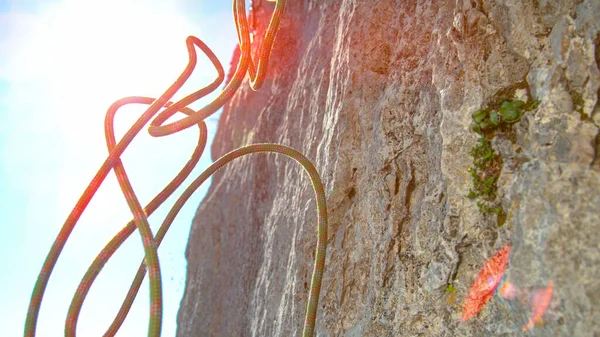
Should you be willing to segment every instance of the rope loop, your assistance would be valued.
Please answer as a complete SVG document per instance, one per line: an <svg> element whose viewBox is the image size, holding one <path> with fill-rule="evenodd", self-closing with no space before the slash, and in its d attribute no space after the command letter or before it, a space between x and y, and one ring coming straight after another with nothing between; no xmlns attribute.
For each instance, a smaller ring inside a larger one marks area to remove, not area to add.
<svg viewBox="0 0 600 337"><path fill-rule="evenodd" d="M217 98L198 111L194 111L187 106L217 89L224 80L223 67L209 47L196 37L190 35L186 40L189 62L177 80L157 99L137 96L123 98L112 104L107 111L105 121L105 135L109 155L83 193L63 225L46 258L36 281L31 298L25 324L24 337L35 337L38 316L42 301L49 279L64 246L83 212L110 171L114 170L133 217L131 221L110 241L91 264L80 283L70 305L65 325L65 337L75 337L78 318L84 301L94 281L106 263L126 239L138 228L142 238L145 255L127 295L116 317L103 336L110 337L115 335L125 319L138 292L147 270L149 275L150 295L150 311L148 337L160 337L162 321L162 296L161 273L157 250L176 215L189 198L206 179L229 162L244 155L268 152L282 154L298 162L308 174L315 192L318 214L317 246L303 332L304 337L313 336L322 279L324 273L327 238L327 214L325 194L320 177L311 161L294 149L278 144L255 144L243 147L230 152L217 160L194 180L172 207L155 237L150 229L147 218L183 183L199 160L205 148L207 137L207 129L204 120L225 104L235 93L248 73L250 78L249 85L254 90L259 90L263 85L273 44L285 9L286 0L278 0L260 49L258 62L255 66L251 56L249 32L244 0L233 0L233 10L241 56L233 77ZM198 141L190 159L170 183L143 208L134 191L120 157L130 143L149 121L148 133L155 137L166 136L197 125L199 129ZM189 78L197 63L196 46L212 61L218 74L217 78L210 84L174 103L170 100ZM121 107L129 104L145 104L149 106L118 143L114 137L114 116ZM162 124L178 112L185 114L184 118L168 124Z"/></svg>

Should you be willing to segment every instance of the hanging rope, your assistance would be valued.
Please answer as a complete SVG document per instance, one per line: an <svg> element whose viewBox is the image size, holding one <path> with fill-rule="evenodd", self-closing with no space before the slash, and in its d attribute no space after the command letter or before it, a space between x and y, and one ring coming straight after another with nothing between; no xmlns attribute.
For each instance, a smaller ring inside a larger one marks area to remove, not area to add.
<svg viewBox="0 0 600 337"><path fill-rule="evenodd" d="M185 190L170 211L154 237L146 219L183 183L199 160L205 148L207 137L205 119L222 107L235 93L248 73L252 90L258 90L263 85L271 51L285 7L286 0L278 0L261 47L257 65L253 62L244 0L233 0L233 11L241 54L234 76L217 98L196 112L187 106L217 89L224 80L224 69L214 54L202 41L192 36L185 39L190 62L176 81L157 99L145 97L129 97L118 100L108 108L105 120L105 135L109 155L83 193L63 225L48 254L36 281L30 302L25 324L25 337L34 337L40 308L49 278L63 248L81 215L110 171L114 170L133 217L131 221L108 243L93 262L82 279L72 300L65 325L65 336L74 337L81 307L93 283L105 264L127 238L137 229L142 237L145 255L127 295L115 319L103 336L107 337L115 335L125 319L138 292L147 270L149 275L150 293L150 312L148 336L159 337L161 333L162 315L162 295L161 274L157 250L169 227L181 208L202 183L223 166L237 158L254 153L278 153L293 159L301 165L309 175L316 197L318 212L318 235L314 266L302 336L313 336L322 278L324 271L327 234L327 215L325 195L319 175L311 161L294 149L279 144L254 144L237 149L221 157L195 179ZM154 137L166 136L197 125L199 129L198 143L189 161L169 184L143 208L134 192L120 157L125 149L148 122L151 122L148 131ZM200 48L217 69L218 76L211 84L174 103L170 100L189 78L197 63L196 47ZM120 141L116 142L114 131L114 116L121 107L130 104L144 104L150 106L125 134ZM166 120L177 112L181 112L187 116L173 123L162 125Z"/></svg>

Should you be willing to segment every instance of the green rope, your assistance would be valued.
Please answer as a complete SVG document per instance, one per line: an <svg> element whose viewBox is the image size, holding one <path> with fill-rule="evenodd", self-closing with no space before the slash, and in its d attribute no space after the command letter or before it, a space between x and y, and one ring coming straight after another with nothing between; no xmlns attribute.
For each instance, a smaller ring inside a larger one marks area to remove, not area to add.
<svg viewBox="0 0 600 337"><path fill-rule="evenodd" d="M145 255L127 295L116 317L104 336L114 336L124 321L138 292L147 270L149 275L150 291L150 314L148 336L159 337L161 333L162 313L162 297L161 274L157 249L178 212L200 185L215 172L231 161L244 155L261 152L270 152L282 154L297 161L308 173L315 192L318 211L318 236L314 266L303 331L303 337L313 336L322 278L324 271L327 234L327 215L325 193L319 176L313 164L299 152L283 145L273 144L255 144L237 149L221 157L192 182L172 208L154 238L146 219L183 183L199 160L206 146L207 132L204 120L227 102L238 89L247 73L250 77L250 85L253 90L259 90L264 81L271 51L285 7L285 0L278 0L261 47L257 67L252 60L244 0L233 0L233 10L241 54L234 76L217 98L200 110L194 111L187 106L217 89L224 79L224 72L222 66L212 51L200 39L190 36L185 40L190 61L178 79L157 99L145 97L129 97L116 101L107 111L105 122L105 133L109 155L79 199L60 231L45 260L34 287L25 324L24 337L35 337L37 321L44 293L52 271L64 246L81 215L110 171L114 170L123 193L134 218L108 243L93 262L82 279L70 305L65 326L65 336L74 337L81 307L94 281L106 263L123 242L137 229L142 237ZM154 137L170 135L194 125L199 126L199 137L197 145L189 161L169 184L142 209L119 157L147 122L151 122L148 131ZM195 46L199 47L212 62L218 73L217 78L207 86L174 103L169 101L189 78L197 63ZM121 141L116 142L114 134L114 117L119 108L128 104L148 104L148 108L126 133ZM188 116L168 125L161 125L178 111Z"/></svg>

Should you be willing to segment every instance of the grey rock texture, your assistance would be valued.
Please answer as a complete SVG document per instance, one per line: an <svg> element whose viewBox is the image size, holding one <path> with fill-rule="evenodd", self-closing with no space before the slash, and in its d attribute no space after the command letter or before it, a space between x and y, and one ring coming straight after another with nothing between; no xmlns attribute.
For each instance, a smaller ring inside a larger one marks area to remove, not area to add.
<svg viewBox="0 0 600 337"><path fill-rule="evenodd" d="M544 0L352 1L290 0L274 48L265 87L255 93L245 84L224 109L212 150L213 159L243 145L262 142L280 143L296 148L313 161L322 178L327 195L329 218L329 244L316 331L316 336L599 336L600 330L600 105L598 101L600 82L600 0ZM209 193L197 212L187 249L188 279L178 318L178 336L297 336L302 329L316 243L316 207L310 181L299 165L279 155L257 154L239 159L215 175ZM526 113L521 120L493 136L493 148L502 158L496 200L505 212L505 219L479 212L476 201L465 197L473 183L467 170L472 164L471 150L479 136L470 130L472 112L514 98L540 100L539 107ZM461 322L462 305L481 266L507 243L512 247L505 279L529 294L553 281L554 293L549 308L533 328L522 331L532 312L526 299L511 300L495 295L475 318ZM264 1L256 11L259 43L274 4Z"/></svg>

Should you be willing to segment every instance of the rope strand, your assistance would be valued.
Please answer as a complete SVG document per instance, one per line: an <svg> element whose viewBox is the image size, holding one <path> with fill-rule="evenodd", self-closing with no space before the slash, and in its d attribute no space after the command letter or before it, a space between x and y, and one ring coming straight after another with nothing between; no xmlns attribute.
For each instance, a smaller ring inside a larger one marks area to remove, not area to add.
<svg viewBox="0 0 600 337"><path fill-rule="evenodd" d="M109 154L65 221L45 260L34 287L25 323L24 337L34 337L43 296L51 274L62 250L81 215L110 171L114 170L124 196L134 218L110 241L91 264L80 283L70 305L65 325L65 337L75 337L78 318L84 301L94 281L106 263L121 245L137 228L142 236L145 255L127 295L116 317L103 336L111 337L116 334L126 317L140 288L147 270L149 275L150 293L150 312L148 337L160 337L162 321L162 296L161 273L157 250L161 242L178 212L200 185L215 172L235 159L248 154L269 152L282 154L298 162L309 175L315 193L318 212L318 235L314 266L302 335L306 337L313 336L322 279L324 271L327 234L327 214L325 194L320 178L312 162L299 152L284 145L272 144L255 144L237 149L221 157L197 177L183 193L171 209L155 236L151 231L147 219L185 180L201 157L207 141L207 130L204 120L225 104L237 90L248 72L252 90L259 90L264 81L272 48L285 7L286 0L278 0L261 47L257 65L252 61L248 27L244 0L233 0L233 11L241 54L235 74L217 98L196 112L187 106L217 89L224 79L223 67L209 47L196 37L190 36L185 40L190 61L177 80L157 99L145 97L129 97L118 100L109 107L105 120L105 135ZM142 207L132 187L120 157L125 149L149 121L148 133L155 137L170 135L195 125L199 127L198 143L189 161L176 176L146 207ZM170 100L189 78L197 63L196 47L200 48L211 61L219 74L212 83L174 103ZM114 134L114 116L121 107L130 104L148 104L148 108L117 143ZM182 112L187 116L173 123L162 125L165 121L178 112Z"/></svg>

